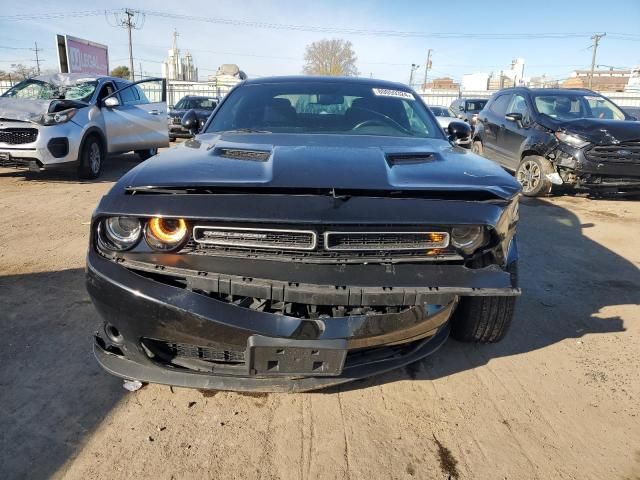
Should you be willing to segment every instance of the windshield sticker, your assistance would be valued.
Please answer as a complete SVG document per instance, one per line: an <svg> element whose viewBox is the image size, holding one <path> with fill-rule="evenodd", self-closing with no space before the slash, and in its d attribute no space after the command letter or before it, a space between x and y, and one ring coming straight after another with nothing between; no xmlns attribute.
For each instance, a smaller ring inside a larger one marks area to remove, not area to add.
<svg viewBox="0 0 640 480"><path fill-rule="evenodd" d="M377 88L372 89L374 95L388 97L401 98L409 100L415 100L415 97L411 93L404 91L387 89Z"/></svg>

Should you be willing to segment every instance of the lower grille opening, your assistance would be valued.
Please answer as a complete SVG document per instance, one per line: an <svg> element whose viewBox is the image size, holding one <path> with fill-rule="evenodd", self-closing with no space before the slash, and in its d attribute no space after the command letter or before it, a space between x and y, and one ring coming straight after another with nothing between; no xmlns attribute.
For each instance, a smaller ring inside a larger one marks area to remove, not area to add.
<svg viewBox="0 0 640 480"><path fill-rule="evenodd" d="M192 370L209 372L227 369L243 369L245 362L245 350L239 350L237 346L233 346L221 344L204 346L147 338L141 338L141 344L146 354L153 360L159 363Z"/></svg>

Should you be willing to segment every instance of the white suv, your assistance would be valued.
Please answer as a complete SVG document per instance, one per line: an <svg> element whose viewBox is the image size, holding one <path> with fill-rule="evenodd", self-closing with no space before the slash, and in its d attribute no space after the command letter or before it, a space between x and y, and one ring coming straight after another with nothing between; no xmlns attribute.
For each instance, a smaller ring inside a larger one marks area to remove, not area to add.
<svg viewBox="0 0 640 480"><path fill-rule="evenodd" d="M119 78L90 76L79 74L57 74L41 76L26 80L14 86L0 97L0 166L19 166L35 171L76 164L80 178L96 178L100 175L104 159L107 154L134 151L144 160L154 155L159 147L165 147L169 145L164 88L158 88L157 95L162 101L151 102L140 87L141 82L162 82L162 79L149 79L133 83Z"/></svg>

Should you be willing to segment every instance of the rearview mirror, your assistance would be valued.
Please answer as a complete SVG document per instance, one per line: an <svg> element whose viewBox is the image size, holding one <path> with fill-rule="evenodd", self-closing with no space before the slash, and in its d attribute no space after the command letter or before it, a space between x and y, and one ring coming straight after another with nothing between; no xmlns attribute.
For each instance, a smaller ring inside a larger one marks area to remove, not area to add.
<svg viewBox="0 0 640 480"><path fill-rule="evenodd" d="M198 133L200 128L199 119L195 111L191 109L184 114L181 120L181 124L183 128L187 130L194 135Z"/></svg>
<svg viewBox="0 0 640 480"><path fill-rule="evenodd" d="M449 140L456 145L466 148L471 148L471 129L470 125L465 122L453 121L448 124L447 131L449 136Z"/></svg>
<svg viewBox="0 0 640 480"><path fill-rule="evenodd" d="M120 104L119 100L114 96L113 96L106 98L103 103L105 107L109 108L113 108L119 106Z"/></svg>

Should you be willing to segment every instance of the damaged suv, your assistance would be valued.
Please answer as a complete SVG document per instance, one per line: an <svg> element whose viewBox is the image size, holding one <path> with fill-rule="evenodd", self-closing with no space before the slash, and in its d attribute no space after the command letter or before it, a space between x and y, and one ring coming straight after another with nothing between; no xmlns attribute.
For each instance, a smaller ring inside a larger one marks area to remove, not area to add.
<svg viewBox="0 0 640 480"><path fill-rule="evenodd" d="M404 85L374 80L308 77L277 77L243 81L225 97L198 136L128 171L101 201L93 215L87 262L87 289L105 323L95 336L94 353L105 370L126 379L207 389L274 391L307 391L362 378L415 362L435 351L452 334L462 341L493 342L502 339L510 324L518 294L516 231L520 186L498 166L454 144L471 133L467 124L451 122L448 137L419 97Z"/></svg>
<svg viewBox="0 0 640 480"><path fill-rule="evenodd" d="M542 196L550 193L553 185L566 185L573 188L602 192L640 193L640 122L627 114L607 98L589 90L553 89L532 89L519 87L502 90L495 94L479 115L474 135L473 151L495 161L514 173L522 186L524 195L531 196Z"/></svg>
<svg viewBox="0 0 640 480"><path fill-rule="evenodd" d="M165 99L158 102L150 101L139 85L146 82L161 82L161 79L147 79L133 83L119 78L92 76L84 74L54 74L35 77L19 83L0 96L0 166L22 167L37 172L59 167L76 166L80 178L94 179L99 176L107 153L118 153L134 151L144 160L156 154L158 148L169 146ZM164 87L157 92L164 96Z"/></svg>

